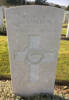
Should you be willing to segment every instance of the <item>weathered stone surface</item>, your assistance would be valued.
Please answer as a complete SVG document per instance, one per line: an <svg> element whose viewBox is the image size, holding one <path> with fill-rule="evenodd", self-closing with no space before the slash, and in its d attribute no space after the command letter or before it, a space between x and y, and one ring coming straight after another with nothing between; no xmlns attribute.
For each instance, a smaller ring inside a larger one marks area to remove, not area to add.
<svg viewBox="0 0 69 100"><path fill-rule="evenodd" d="M3 23L3 13L2 9L4 8L0 7L0 27Z"/></svg>
<svg viewBox="0 0 69 100"><path fill-rule="evenodd" d="M10 8L6 10L7 26L8 37L9 43L10 60L11 66L11 73L13 89L14 93L19 95L26 96L42 93L53 93L55 79L56 73L56 68L58 52L60 36L62 23L63 13L64 15L64 10L62 9L51 7L42 6L36 5L27 6L29 5L25 6L17 7Z"/></svg>

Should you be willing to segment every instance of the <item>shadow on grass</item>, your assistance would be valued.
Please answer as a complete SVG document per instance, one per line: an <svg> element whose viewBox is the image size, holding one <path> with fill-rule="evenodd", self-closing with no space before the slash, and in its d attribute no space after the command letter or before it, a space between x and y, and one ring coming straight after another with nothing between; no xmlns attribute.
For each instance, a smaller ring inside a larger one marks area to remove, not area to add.
<svg viewBox="0 0 69 100"><path fill-rule="evenodd" d="M15 96L14 100L69 100L69 99L64 99L66 98L55 95L50 94L46 93L48 94L41 94L28 97L23 97Z"/></svg>
<svg viewBox="0 0 69 100"><path fill-rule="evenodd" d="M69 40L69 36L67 39L66 35L62 34L61 36L61 40Z"/></svg>
<svg viewBox="0 0 69 100"><path fill-rule="evenodd" d="M11 76L9 75L0 75L0 80L11 80Z"/></svg>

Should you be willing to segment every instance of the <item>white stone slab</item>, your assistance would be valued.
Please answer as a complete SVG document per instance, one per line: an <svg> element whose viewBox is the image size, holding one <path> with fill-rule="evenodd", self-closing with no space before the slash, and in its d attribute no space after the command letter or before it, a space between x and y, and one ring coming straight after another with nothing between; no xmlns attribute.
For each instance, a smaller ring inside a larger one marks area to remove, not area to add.
<svg viewBox="0 0 69 100"><path fill-rule="evenodd" d="M3 25L3 10L2 9L4 8L0 7L0 26Z"/></svg>
<svg viewBox="0 0 69 100"><path fill-rule="evenodd" d="M69 38L69 20L68 23L67 32L66 37Z"/></svg>
<svg viewBox="0 0 69 100"><path fill-rule="evenodd" d="M14 8L10 8L6 10L7 26L8 37L9 43L10 60L11 66L11 70L12 84L14 93L19 95L26 96L42 93L53 93L54 87L55 78L56 74L56 70L57 60L59 45L60 36L61 32L62 20L64 14L64 10L62 9L52 7L35 5L25 5L27 6L23 6Z"/></svg>

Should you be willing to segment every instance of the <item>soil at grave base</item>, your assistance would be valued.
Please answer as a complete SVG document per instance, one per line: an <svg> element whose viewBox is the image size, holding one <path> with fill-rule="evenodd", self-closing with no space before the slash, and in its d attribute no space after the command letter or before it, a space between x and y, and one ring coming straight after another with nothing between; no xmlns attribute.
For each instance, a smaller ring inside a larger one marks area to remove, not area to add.
<svg viewBox="0 0 69 100"><path fill-rule="evenodd" d="M1 82L0 80L0 100L14 100L15 95L13 94L11 85L11 81L9 80L5 80L7 81L2 80ZM58 95L62 97L64 96L65 97L69 99L69 86L55 85L54 94ZM18 99L17 98L17 100L18 100Z"/></svg>

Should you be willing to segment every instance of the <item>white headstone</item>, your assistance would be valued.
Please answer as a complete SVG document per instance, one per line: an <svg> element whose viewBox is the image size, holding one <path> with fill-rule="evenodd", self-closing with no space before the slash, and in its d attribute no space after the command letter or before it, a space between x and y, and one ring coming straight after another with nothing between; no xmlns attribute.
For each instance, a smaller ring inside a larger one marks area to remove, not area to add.
<svg viewBox="0 0 69 100"><path fill-rule="evenodd" d="M3 10L2 9L4 8L0 7L0 26L3 25Z"/></svg>
<svg viewBox="0 0 69 100"><path fill-rule="evenodd" d="M69 20L68 23L67 32L66 37L69 38Z"/></svg>
<svg viewBox="0 0 69 100"><path fill-rule="evenodd" d="M53 93L55 80L56 72L57 59L58 53L60 36L61 32L62 20L64 14L64 10L62 9L52 7L36 5L29 5L31 6L25 5L27 6L23 6L14 8L10 8L6 10L7 26L8 37L9 43L10 60L11 66L11 72L12 84L14 93L18 95L27 96L35 94L44 93Z"/></svg>
<svg viewBox="0 0 69 100"><path fill-rule="evenodd" d="M69 11L65 11L64 16L64 23L67 24L69 19Z"/></svg>

